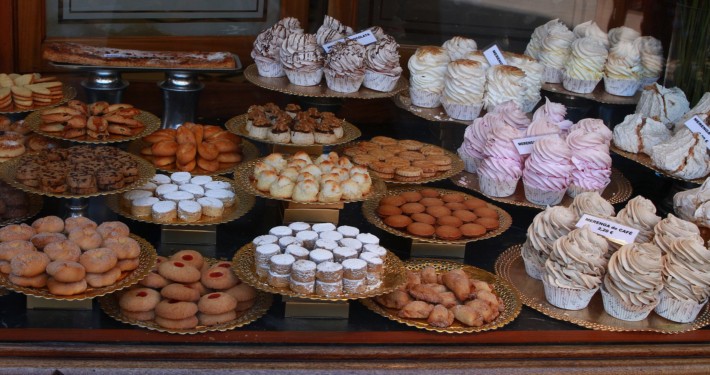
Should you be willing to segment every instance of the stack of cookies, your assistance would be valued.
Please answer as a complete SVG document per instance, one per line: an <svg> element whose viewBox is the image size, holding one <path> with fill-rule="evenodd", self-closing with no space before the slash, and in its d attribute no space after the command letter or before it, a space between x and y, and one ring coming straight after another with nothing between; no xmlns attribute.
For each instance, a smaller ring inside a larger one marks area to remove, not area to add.
<svg viewBox="0 0 710 375"><path fill-rule="evenodd" d="M63 98L62 83L55 77L43 77L37 73L32 73L20 75L0 73L0 111L29 110L39 107L46 106L60 102Z"/></svg>
<svg viewBox="0 0 710 375"><path fill-rule="evenodd" d="M58 141L53 141L43 136L33 133L30 127L22 120L13 122L7 117L0 115L0 162L6 161L14 157L19 156L27 152L37 151L41 151L53 148L59 147Z"/></svg>
<svg viewBox="0 0 710 375"><path fill-rule="evenodd" d="M129 104L121 103L113 104L103 101L88 104L78 100L70 100L66 105L40 111L41 122L38 127L40 131L53 134L68 139L80 139L97 140L118 139L139 135L145 128L145 124L136 118L142 111Z"/></svg>

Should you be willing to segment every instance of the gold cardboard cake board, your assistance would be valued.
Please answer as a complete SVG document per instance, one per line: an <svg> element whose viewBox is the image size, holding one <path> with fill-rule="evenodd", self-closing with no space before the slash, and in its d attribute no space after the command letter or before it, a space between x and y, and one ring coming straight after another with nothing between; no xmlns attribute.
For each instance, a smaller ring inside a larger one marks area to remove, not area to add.
<svg viewBox="0 0 710 375"><path fill-rule="evenodd" d="M36 111L40 109L46 109L62 105L70 100L74 99L77 93L74 87L69 85L63 84L62 89L63 98L58 102L54 103L44 106L34 106L30 109L17 109L13 103L11 110L1 111L0 110L0 114L12 114L29 112Z"/></svg>
<svg viewBox="0 0 710 375"><path fill-rule="evenodd" d="M344 208L344 203L339 203L327 204L316 206L292 202L283 202L283 223L286 224L297 222L317 223L328 222L337 225L339 221L339 217L340 209Z"/></svg>
<svg viewBox="0 0 710 375"><path fill-rule="evenodd" d="M64 310L92 310L92 299L76 300L52 300L31 296L28 295L26 299L26 309L41 309Z"/></svg>
<svg viewBox="0 0 710 375"><path fill-rule="evenodd" d="M463 262L465 257L466 245L464 244L444 244L425 242L416 240L412 240L412 243L410 251L410 256L413 258L444 258L449 260Z"/></svg>
<svg viewBox="0 0 710 375"><path fill-rule="evenodd" d="M285 306L285 317L290 318L330 319L349 319L349 309L350 305L348 301L317 301L300 298L284 296L282 299Z"/></svg>

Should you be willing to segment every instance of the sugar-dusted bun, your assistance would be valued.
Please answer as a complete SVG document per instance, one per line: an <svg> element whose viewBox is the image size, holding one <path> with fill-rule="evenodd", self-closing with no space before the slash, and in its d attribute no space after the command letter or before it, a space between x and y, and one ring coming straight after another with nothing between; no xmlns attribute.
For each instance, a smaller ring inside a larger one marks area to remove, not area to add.
<svg viewBox="0 0 710 375"><path fill-rule="evenodd" d="M24 145L22 141L8 140L2 140L0 143L0 158L10 158L18 156L24 154L25 150L26 150Z"/></svg>
<svg viewBox="0 0 710 375"><path fill-rule="evenodd" d="M64 220L56 216L47 216L38 219L33 222L32 226L37 233L46 232L61 233L64 229Z"/></svg>

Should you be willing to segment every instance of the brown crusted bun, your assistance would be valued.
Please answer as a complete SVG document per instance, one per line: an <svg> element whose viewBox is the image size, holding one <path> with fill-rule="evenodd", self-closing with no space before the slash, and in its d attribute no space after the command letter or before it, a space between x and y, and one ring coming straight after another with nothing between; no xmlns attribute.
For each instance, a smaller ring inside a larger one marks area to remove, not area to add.
<svg viewBox="0 0 710 375"><path fill-rule="evenodd" d="M13 257L10 263L12 272L12 274L23 277L32 277L44 273L47 266L50 262L49 256L41 252L24 252Z"/></svg>
<svg viewBox="0 0 710 375"><path fill-rule="evenodd" d="M24 154L26 149L22 141L8 140L0 140L0 158L12 158Z"/></svg>
<svg viewBox="0 0 710 375"><path fill-rule="evenodd" d="M101 273L106 272L115 267L118 260L113 250L106 248L97 248L86 251L82 254L79 261L85 268L88 273Z"/></svg>
<svg viewBox="0 0 710 375"><path fill-rule="evenodd" d="M48 216L37 219L32 224L32 226L36 232L40 233L45 232L50 232L59 233L63 232L64 228L64 220L56 216Z"/></svg>
<svg viewBox="0 0 710 375"><path fill-rule="evenodd" d="M86 273L84 267L80 263L72 261L59 260L48 263L45 271L57 281L64 283L70 283L77 282L84 279Z"/></svg>

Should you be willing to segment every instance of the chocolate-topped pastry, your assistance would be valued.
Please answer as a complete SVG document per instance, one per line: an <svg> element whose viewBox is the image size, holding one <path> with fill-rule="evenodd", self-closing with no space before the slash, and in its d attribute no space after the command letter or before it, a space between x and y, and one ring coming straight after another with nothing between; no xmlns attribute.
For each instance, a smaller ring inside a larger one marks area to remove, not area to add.
<svg viewBox="0 0 710 375"><path fill-rule="evenodd" d="M286 143L290 142L291 137L290 132L290 127L294 120L289 116L282 113L279 117L275 119L274 124L271 130L268 134L268 139L274 142L281 143Z"/></svg>
<svg viewBox="0 0 710 375"><path fill-rule="evenodd" d="M254 137L258 139L266 139L268 135L271 124L270 120L268 119L266 115L257 115L251 122L252 125L249 130L249 134Z"/></svg>
<svg viewBox="0 0 710 375"><path fill-rule="evenodd" d="M96 179L93 173L89 173L85 171L77 170L72 170L68 175L66 180L69 188L70 193L77 194L91 194L97 192L98 190Z"/></svg>
<svg viewBox="0 0 710 375"><path fill-rule="evenodd" d="M308 116L315 119L319 119L321 118L321 114L316 107L311 107L306 112Z"/></svg>
<svg viewBox="0 0 710 375"><path fill-rule="evenodd" d="M291 136L291 141L293 144L306 145L312 145L315 141L314 135L313 133L315 129L316 123L315 119L309 116L307 112L299 112L296 117Z"/></svg>
<svg viewBox="0 0 710 375"><path fill-rule="evenodd" d="M344 131L342 125L343 120L336 117L330 112L323 112L321 115L330 114L326 116L322 116L321 123L325 123L332 130L334 135L335 135L336 139L344 137Z"/></svg>
<svg viewBox="0 0 710 375"><path fill-rule="evenodd" d="M314 138L315 142L320 144L336 142L337 138L329 124L330 121L324 120L320 120L322 121L317 122L315 126L314 133Z"/></svg>
<svg viewBox="0 0 710 375"><path fill-rule="evenodd" d="M124 186L124 181L123 175L120 171L114 170L100 170L96 172L96 181L98 189L103 190L108 190L119 189Z"/></svg>
<svg viewBox="0 0 710 375"><path fill-rule="evenodd" d="M290 117L295 118L296 114L301 111L301 107L299 105L292 103L290 103L286 105L285 110L286 112Z"/></svg>

